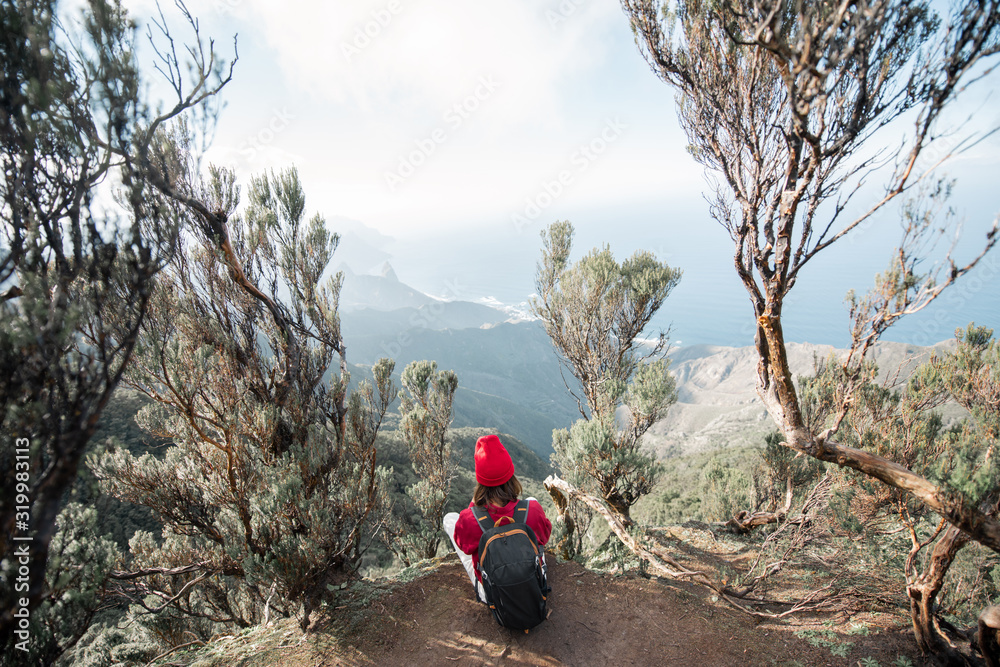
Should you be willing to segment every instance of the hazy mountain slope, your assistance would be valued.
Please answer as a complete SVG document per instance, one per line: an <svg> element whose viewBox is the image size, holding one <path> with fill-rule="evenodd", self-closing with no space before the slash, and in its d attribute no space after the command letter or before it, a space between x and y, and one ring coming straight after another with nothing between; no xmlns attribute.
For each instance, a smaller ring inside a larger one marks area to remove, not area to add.
<svg viewBox="0 0 1000 667"><path fill-rule="evenodd" d="M436 330L478 328L503 322L509 318L506 314L488 306L462 301L450 302L435 301L414 307L406 307L388 311L366 308L349 309L340 315L345 339L349 345L359 340L378 343L374 346L366 345L352 352L355 356L363 356L362 363L371 363L369 357L380 352L384 355L409 344L409 329L423 329Z"/></svg>
<svg viewBox="0 0 1000 667"><path fill-rule="evenodd" d="M538 323L504 323L510 315L494 307L463 301L440 301L402 283L387 262L379 275L356 275L344 266L345 279L341 297L341 323L350 364L368 367L384 356L395 359L397 374L411 361L435 360L439 368L456 371L460 388L455 398L455 426L484 426L515 435L545 459L551 451L551 430L570 425L577 415L576 402L567 394L550 341Z"/></svg>
<svg viewBox="0 0 1000 667"><path fill-rule="evenodd" d="M655 425L647 435L647 445L652 447L661 455L695 452L713 448L760 443L764 435L776 428L755 393L757 356L754 347L691 346L672 353L672 368L678 383L678 401L670 410L666 418ZM883 381L905 377L934 350L942 351L954 346L950 340L930 348L892 342L880 343L875 350L875 357ZM846 352L824 345L789 343L787 347L791 369L796 376L812 373L815 359Z"/></svg>
<svg viewBox="0 0 1000 667"><path fill-rule="evenodd" d="M542 326L536 322L503 323L483 328L450 329L439 331L421 327L405 329L387 338L388 326L368 326L369 335L360 334L360 320L345 319L344 327L349 359L352 363L371 364L379 357L390 356L395 359L397 371L413 360L435 360L440 369L453 369L459 378L458 412L467 409L484 416L461 420L464 425L491 425L486 420L523 439L538 451L547 451L552 428L569 426L579 415L576 402L568 393L560 373L558 359ZM479 394L463 396L463 390L470 390ZM379 318L372 313L367 314L375 322ZM546 443L536 445L540 436ZM388 317L397 317L397 313L388 313ZM491 401L490 395L502 400Z"/></svg>
<svg viewBox="0 0 1000 667"><path fill-rule="evenodd" d="M341 216L334 216L328 219L329 228L333 230L339 235L340 239L335 256L335 260L341 268L348 266L354 273L365 274L376 271L394 256L388 250L395 243L395 239L385 235L373 228L366 226L362 222Z"/></svg>
<svg viewBox="0 0 1000 667"><path fill-rule="evenodd" d="M547 461L551 452L551 434L553 429L567 427L573 422L567 418L557 419L543 405L541 408L470 387L467 380L470 376L465 369L443 364L438 361L438 369L455 369L459 377L459 388L455 395L452 428L481 427L496 433L509 433L520 440L540 458ZM371 382L370 367L350 364L352 390L362 381ZM401 388L400 375L406 364L397 360L393 379L396 386ZM399 415L389 414L386 423L388 428L394 428ZM390 409L396 413L400 406L396 402Z"/></svg>
<svg viewBox="0 0 1000 667"><path fill-rule="evenodd" d="M499 397L460 386L455 398L453 428L468 427L482 427L496 433L509 433L517 437L532 451L546 461L552 452L551 435L554 428L565 428L567 424L557 422L549 416L533 409Z"/></svg>
<svg viewBox="0 0 1000 667"><path fill-rule="evenodd" d="M508 316L499 309L463 301L442 302L422 294L400 282L388 264L380 276L355 276L353 292L347 290L351 280L344 279L349 301L367 305L347 309L341 314L350 363L369 365L385 355L394 358L400 371L409 361L429 359L458 374L460 387L456 400L456 425L492 427L515 435L544 457L551 451L551 429L569 427L579 416L577 403L566 388L558 358L541 324L536 321L506 321ZM775 428L755 393L757 356L754 348L694 345L673 350L671 359L678 386L678 402L646 436L646 444L662 456L761 442L764 435ZM902 367L902 377L931 349L898 343L882 343L875 352L884 379ZM789 343L788 351L791 368L796 375L811 373L815 359L836 352L831 346ZM567 376L573 386L578 386L574 378Z"/></svg>
<svg viewBox="0 0 1000 667"><path fill-rule="evenodd" d="M356 274L347 264L341 264L338 270L343 272L344 278L340 296L340 309L344 311L358 307L362 307L380 310L393 310L406 307L417 307L435 302L433 298L399 281L387 261L383 266L381 275L370 275Z"/></svg>

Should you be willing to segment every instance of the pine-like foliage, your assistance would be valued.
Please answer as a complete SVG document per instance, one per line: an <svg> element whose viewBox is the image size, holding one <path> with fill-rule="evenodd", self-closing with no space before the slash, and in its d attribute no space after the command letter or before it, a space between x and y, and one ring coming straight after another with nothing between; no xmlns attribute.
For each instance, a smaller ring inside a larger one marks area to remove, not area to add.
<svg viewBox="0 0 1000 667"><path fill-rule="evenodd" d="M30 633L32 638L22 645L26 650L17 649L5 652L0 661L2 665L46 665L55 663L84 636L105 600L105 589L110 574L120 558L119 550L112 540L98 535L98 513L77 503L69 503L57 517L56 531L50 545L48 565L45 578L45 594L39 606L31 616Z"/></svg>
<svg viewBox="0 0 1000 667"><path fill-rule="evenodd" d="M875 365L865 365L866 380L854 386L850 409L840 426L839 435L854 447L897 462L932 481L963 502L977 507L987 516L996 517L1000 508L1000 462L996 453L1000 429L1000 348L989 329L972 325L956 332L956 351L931 357L914 371L904 387L897 389L875 380ZM958 654L942 634L937 619L937 599L943 589L947 575L960 550L970 544L970 537L903 491L877 483L859 474L840 472L841 490L835 507L846 527L866 533L891 558L902 560L916 639L922 650L958 660ZM845 401L842 365L831 359L819 364L816 376L802 381L803 406L814 426L824 426ZM935 409L952 400L968 410L968 417L948 427ZM900 526L909 540L883 537L897 533Z"/></svg>
<svg viewBox="0 0 1000 667"><path fill-rule="evenodd" d="M122 450L106 453L91 464L108 494L152 509L165 526L161 540L141 531L131 539L131 572L118 574L123 594L156 613L170 606L186 614L244 626L264 621L272 609L287 616L302 608L302 627L327 586L347 576L358 562L368 538L367 522L382 513L384 470L375 465L375 437L392 399L391 360L381 360L374 369L374 388L366 383L348 397L348 375L337 307L342 275L324 278L339 239L318 215L306 219L304 195L295 169L252 179L246 209L237 213L240 195L233 173L213 168L207 184L195 183L179 141L175 193L205 202L207 216L189 220L193 234L185 235L176 256L159 280L126 383L156 401L137 417L146 429L175 443L162 460L147 455L137 458Z"/></svg>
<svg viewBox="0 0 1000 667"><path fill-rule="evenodd" d="M438 371L434 361L414 361L407 365L402 374L401 411L400 433L406 442L418 481L405 490L421 516L415 521L408 516L398 516L390 527L388 538L389 546L407 566L414 560L434 557L443 538L442 521L457 467L452 458L452 448L447 436L452 419L454 396L458 386L457 376L450 370Z"/></svg>
<svg viewBox="0 0 1000 667"><path fill-rule="evenodd" d="M978 142L993 129L978 123L951 125L950 112L995 65L1000 37L1000 1L962 1L943 6L928 1L876 0L846 4L830 0L789 3L776 0L621 0L641 51L655 73L677 92L679 120L688 138L689 152L709 173L711 217L725 228L733 244L728 253L753 305L758 394L792 450L853 469L910 494L985 545L1000 553L1000 523L944 488L889 459L838 445L836 417L822 432L807 424L790 366L783 331L787 295L819 254L849 236L859 240L866 229L898 210L903 229L902 242L891 252L890 270L877 278L875 289L864 299L851 298L852 343L841 379L847 386L862 381L865 355L892 323L927 306L970 270L1000 241L1000 220L995 218L977 252L960 261L956 245L938 242L955 232L948 202L951 189L936 167ZM837 409L842 419L850 405L842 403Z"/></svg>
<svg viewBox="0 0 1000 667"><path fill-rule="evenodd" d="M159 52L163 73L167 74L176 96L163 116L150 111L135 57L134 26L120 3L91 0L83 10L62 11L54 0L14 1L0 3L0 234L0 473L5 492L0 498L0 635L6 643L12 636L15 612L30 611L37 628L52 627L53 632L31 634L31 649L46 662L53 654L49 640L72 642L77 633L69 625L88 622L93 580L74 589L50 578L53 568L99 576L107 569L72 560L104 549L82 533L59 536L56 523L100 416L131 357L139 324L146 311L154 277L172 250L177 229L151 185L155 178L149 159L156 127L168 117L177 117L208 102L230 79L210 46L199 38L196 20L187 15L193 38L187 49ZM125 212L111 210L96 199L98 184L116 182ZM2 652L10 661L25 657L20 650ZM58 530L77 529L73 521L63 519ZM160 37L175 43L165 22ZM188 63L177 62L177 51L188 54ZM13 557L14 548L29 550Z"/></svg>
<svg viewBox="0 0 1000 667"><path fill-rule="evenodd" d="M891 386L894 375L881 382L876 379L878 368L867 362L861 371L867 378L850 389L850 409L837 432L847 443L864 450L891 459L964 497L968 503L979 504L1000 490L1000 469L994 452L1000 428L1000 389L997 376L998 347L991 330L972 325L956 332L956 350L950 353L935 355L914 370L904 387L898 388ZM832 358L818 362L816 376L800 380L805 416L814 428L821 428L835 418L839 406L848 400L843 366ZM934 514L905 492L859 476L854 485L851 513L864 524L886 511L914 519ZM949 427L935 410L949 401L955 401L968 410L969 418Z"/></svg>
<svg viewBox="0 0 1000 667"><path fill-rule="evenodd" d="M594 486L607 503L626 520L631 506L652 489L660 470L653 455L641 450L641 437L676 400L675 381L669 372L669 361L663 358L667 341L664 331L649 343L640 337L670 292L680 280L681 272L660 262L649 252L638 251L619 265L608 248L595 249L574 264L568 264L574 227L568 222L556 222L543 232L544 249L536 276L537 297L532 305L568 369L581 382L583 397L577 397L582 418L570 428L553 431L554 461L572 483Z"/></svg>

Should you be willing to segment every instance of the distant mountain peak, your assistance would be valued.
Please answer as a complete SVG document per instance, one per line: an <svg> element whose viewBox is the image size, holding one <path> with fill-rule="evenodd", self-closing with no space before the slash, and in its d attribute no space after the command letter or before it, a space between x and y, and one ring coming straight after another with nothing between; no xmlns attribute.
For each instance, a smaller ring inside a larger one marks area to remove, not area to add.
<svg viewBox="0 0 1000 667"><path fill-rule="evenodd" d="M395 282L398 282L398 278L394 270L388 261L385 261L381 269L380 274L382 277Z"/></svg>

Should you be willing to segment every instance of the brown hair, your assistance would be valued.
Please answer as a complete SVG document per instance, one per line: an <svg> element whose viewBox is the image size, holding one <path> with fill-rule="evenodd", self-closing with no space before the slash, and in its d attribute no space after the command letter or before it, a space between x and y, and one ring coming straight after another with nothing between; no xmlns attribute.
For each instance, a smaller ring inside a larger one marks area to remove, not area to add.
<svg viewBox="0 0 1000 667"><path fill-rule="evenodd" d="M473 499L475 506L484 507L490 505L502 507L513 501L517 501L522 493L522 487L517 477L512 475L510 479L502 485L496 486L486 486L477 483L474 493Z"/></svg>

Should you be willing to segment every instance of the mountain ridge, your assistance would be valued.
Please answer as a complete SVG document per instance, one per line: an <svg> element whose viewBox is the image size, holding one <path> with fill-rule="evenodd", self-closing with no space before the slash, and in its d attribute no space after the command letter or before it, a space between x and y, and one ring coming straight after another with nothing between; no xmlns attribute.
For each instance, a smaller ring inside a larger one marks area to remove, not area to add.
<svg viewBox="0 0 1000 667"><path fill-rule="evenodd" d="M386 261L379 276L355 276L354 307L342 312L342 325L351 363L369 367L381 357L393 357L399 370L412 361L435 360L439 368L454 370L460 379L456 403L456 424L464 426L490 426L517 436L543 458L551 452L551 430L568 427L580 417L578 403L569 390L579 390L578 382L561 364L540 320L520 320L494 307L462 300L440 301L402 283ZM670 349L671 369L677 381L678 401L645 436L645 445L663 457L723 447L757 445L775 427L756 394L757 353L753 346L736 347L710 344L694 344ZM947 349L954 341L944 341L933 346L923 347L905 343L880 342L873 352L886 380L898 367L900 377L906 377L916 362L932 351ZM787 343L790 367L795 377L811 373L816 359L846 352L828 344ZM395 297L402 307L392 309L385 296ZM360 307L359 300L374 305ZM346 275L345 290L352 283Z"/></svg>

